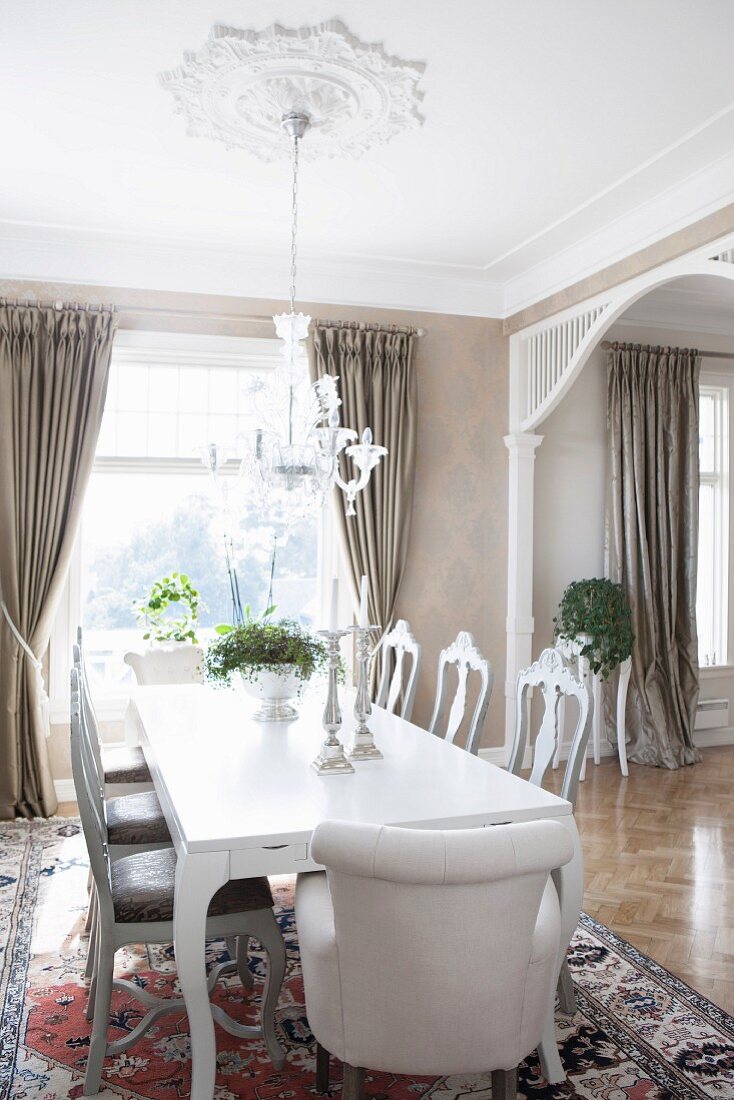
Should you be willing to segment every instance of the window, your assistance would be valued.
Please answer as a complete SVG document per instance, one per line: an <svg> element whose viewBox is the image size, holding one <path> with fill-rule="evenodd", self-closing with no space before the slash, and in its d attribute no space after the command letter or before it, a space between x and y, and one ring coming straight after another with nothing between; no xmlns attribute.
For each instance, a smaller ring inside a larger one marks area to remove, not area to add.
<svg viewBox="0 0 734 1100"><path fill-rule="evenodd" d="M143 644L131 605L159 577L175 569L186 572L202 594L200 641L219 623L231 620L229 584L224 562L222 517L212 482L196 451L210 441L233 447L247 425L247 387L255 373L273 369L279 352L275 340L123 333L116 337L104 416L68 584L52 642L51 675L52 717L68 720L67 681L72 636L78 622L83 624L88 667L96 695L107 718L122 713L133 677L123 658L125 651ZM273 591L278 613L312 625L322 621L322 575L331 576L336 566L324 549L334 544L316 520L298 526L286 540L279 538ZM235 554L242 601L257 610L266 607L274 534L252 507L236 508ZM233 501L238 497L238 463L232 459L224 471Z"/></svg>
<svg viewBox="0 0 734 1100"><path fill-rule="evenodd" d="M700 387L699 457L700 461L697 602L699 660L701 667L727 663L729 622L728 607L729 499L729 429L730 383L718 384L713 376L706 376Z"/></svg>

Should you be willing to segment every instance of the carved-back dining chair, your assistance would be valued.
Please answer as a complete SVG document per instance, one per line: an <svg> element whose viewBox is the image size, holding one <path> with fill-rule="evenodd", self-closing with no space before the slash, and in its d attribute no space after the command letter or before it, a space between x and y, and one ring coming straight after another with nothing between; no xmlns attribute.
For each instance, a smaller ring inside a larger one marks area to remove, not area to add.
<svg viewBox="0 0 734 1100"><path fill-rule="evenodd" d="M90 796L95 804L96 811L105 821L107 832L107 850L110 861L132 854L171 846L172 841L159 800L154 790L125 794L109 799L105 797L105 779L101 757L99 732L84 667L81 648L78 643L73 645L73 662L78 675L81 739L81 751L84 755L86 771L90 780ZM86 924L89 940L85 977L94 981L94 970L98 908L94 879L90 869L89 885L90 897ZM90 995L86 1014L91 1020L92 1000Z"/></svg>
<svg viewBox="0 0 734 1100"><path fill-rule="evenodd" d="M529 782L542 787L545 776L555 757L563 732L559 719L562 701L573 698L578 706L578 716L572 739L560 795L575 807L581 772L592 727L593 701L588 683L579 678L557 648L548 648L542 652L538 660L518 675L516 686L516 731L508 769L512 774L519 775L523 767L530 731L530 692L539 687L543 700L543 714L539 730L533 746L533 759ZM563 1011L572 1014L577 1010L572 978L565 959L559 974L558 991L560 1005Z"/></svg>
<svg viewBox="0 0 734 1100"><path fill-rule="evenodd" d="M182 998L159 998L130 981L114 980L115 951L126 945L141 943L169 943L173 938L173 911L176 865L175 851L171 848L130 855L112 862L107 855L108 834L96 787L97 778L83 745L79 671L75 667L71 673L71 762L76 795L96 891L98 905L95 974L91 995L93 1026L84 1084L84 1095L98 1094L105 1056L125 1051L165 1013L186 1011ZM212 897L205 932L208 939L255 937L265 948L269 959L259 1027L236 1024L219 1006L212 1005L212 1015L229 1034L241 1038L263 1038L275 1068L282 1068L285 1054L275 1034L274 1015L285 971L285 945L272 909L273 901L267 877L231 880ZM113 986L135 997L147 1011L132 1032L108 1044L107 1037ZM210 991L221 972L232 965L229 961L216 967L210 978Z"/></svg>
<svg viewBox="0 0 734 1100"><path fill-rule="evenodd" d="M401 618L384 637L381 645L382 669L379 687L375 701L376 705L384 708L394 714L400 702L400 716L410 722L414 703L418 676L421 663L421 647L411 632L409 623ZM406 665L410 661L410 669L407 673Z"/></svg>
<svg viewBox="0 0 734 1100"><path fill-rule="evenodd" d="M471 634L462 631L450 646L440 652L438 663L437 690L433 714L428 730L452 744L465 719L469 676L473 671L479 675L479 687L475 707L469 726L464 747L469 752L477 756L493 685L493 671L490 663L479 651ZM453 665L458 675L457 687L446 719L449 671Z"/></svg>
<svg viewBox="0 0 734 1100"><path fill-rule="evenodd" d="M155 850L171 846L172 841L157 794L153 789L139 790L138 785L124 784L112 787L115 796L109 798L102 756L101 739L86 672L81 645L81 628L78 629L78 642L73 647L74 666L78 671L81 714L82 744L87 756L90 774L97 777L99 788L98 810L107 823L108 851L111 860L148 850ZM98 900L90 877L90 901L87 924L90 935L86 974L94 983L95 947L97 932ZM248 946L246 941L231 938L226 942L231 960L237 964L243 986L248 990L252 988L253 982L247 963ZM89 998L87 1017L91 1019L93 997ZM137 792L119 794L119 790ZM142 757L142 749L135 750Z"/></svg>

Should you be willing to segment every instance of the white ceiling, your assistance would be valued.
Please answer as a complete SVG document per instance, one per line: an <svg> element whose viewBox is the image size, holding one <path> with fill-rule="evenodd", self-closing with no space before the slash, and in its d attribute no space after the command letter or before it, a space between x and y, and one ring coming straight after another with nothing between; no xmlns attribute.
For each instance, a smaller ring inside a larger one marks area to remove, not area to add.
<svg viewBox="0 0 734 1100"><path fill-rule="evenodd" d="M734 4L729 0L505 0L326 0L185 0L3 0L0 10L0 91L3 161L0 177L0 276L94 281L282 297L286 286L289 203L287 169L205 140L188 137L156 75L179 64L185 49L199 49L215 22L259 29L276 20L291 27L340 17L364 41L382 41L388 52L427 64L423 80L425 125L356 160L324 161L307 165L302 174L299 295L312 299L492 314L507 314L734 199Z"/></svg>

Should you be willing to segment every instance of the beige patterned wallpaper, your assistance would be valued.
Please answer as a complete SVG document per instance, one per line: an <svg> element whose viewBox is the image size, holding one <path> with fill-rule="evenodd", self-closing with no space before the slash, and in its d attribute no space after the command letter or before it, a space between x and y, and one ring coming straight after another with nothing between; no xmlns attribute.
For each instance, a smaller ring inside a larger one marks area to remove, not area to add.
<svg viewBox="0 0 734 1100"><path fill-rule="evenodd" d="M375 321L422 327L426 334L418 340L416 362L419 386L419 416L415 496L409 567L399 601L398 615L409 619L425 656L413 719L424 725L430 720L438 652L462 630L469 630L495 669L495 686L482 744L501 745L503 737L507 543L507 462L504 442L508 411L508 343L497 320L447 315L301 303L302 309L322 319ZM122 328L268 336L273 330L267 318L284 306L279 302L113 288L0 282L0 296L115 303L120 311ZM50 747L55 778L68 777L67 729L55 726ZM116 726L106 732L114 739Z"/></svg>

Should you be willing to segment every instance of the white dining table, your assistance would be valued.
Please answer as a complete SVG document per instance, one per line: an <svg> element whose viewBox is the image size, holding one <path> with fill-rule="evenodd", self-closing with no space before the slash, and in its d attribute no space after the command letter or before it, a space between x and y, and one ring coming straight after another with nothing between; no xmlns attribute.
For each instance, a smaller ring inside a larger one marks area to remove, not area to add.
<svg viewBox="0 0 734 1100"><path fill-rule="evenodd" d="M189 1019L192 1059L192 1098L210 1100L214 1092L216 1061L215 1035L205 972L205 921L210 898L228 879L296 873L320 869L310 856L310 838L317 825L328 818L408 827L443 828L485 827L503 823L556 818L570 830L575 848L571 862L553 875L561 906L562 928L558 959L559 969L579 917L583 890L583 859L571 804L377 707L369 722L385 759L356 763L354 774L318 775L310 766L324 737L321 721L322 702L314 696L301 702L299 719L289 723L259 723L252 718L253 701L240 692L201 685L138 687L134 697L140 721L141 742L177 853L174 917L174 947L179 980ZM553 996L550 1000L539 1056L545 1077L553 1083L565 1079L556 1040ZM348 746L355 720L346 712L340 738ZM456 929L457 945L467 944L463 930Z"/></svg>

